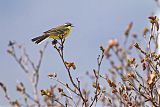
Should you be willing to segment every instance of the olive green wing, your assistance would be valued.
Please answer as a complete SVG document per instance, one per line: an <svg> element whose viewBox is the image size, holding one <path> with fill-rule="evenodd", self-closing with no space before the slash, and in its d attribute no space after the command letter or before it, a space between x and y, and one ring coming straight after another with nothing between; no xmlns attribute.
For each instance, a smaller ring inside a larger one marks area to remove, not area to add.
<svg viewBox="0 0 160 107"><path fill-rule="evenodd" d="M50 34L48 35L52 34L55 35L64 34L67 29L65 29L67 28L63 26L59 26L55 28L53 28L43 33L46 34Z"/></svg>

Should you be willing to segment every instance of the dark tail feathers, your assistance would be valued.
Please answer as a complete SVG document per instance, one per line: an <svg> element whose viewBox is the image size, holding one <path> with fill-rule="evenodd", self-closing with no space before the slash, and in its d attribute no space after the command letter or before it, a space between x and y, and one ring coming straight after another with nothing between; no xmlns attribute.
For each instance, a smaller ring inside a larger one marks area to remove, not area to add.
<svg viewBox="0 0 160 107"><path fill-rule="evenodd" d="M32 39L31 38L32 42L36 42L34 43L38 44L44 40L49 36L47 35L44 35L36 37Z"/></svg>

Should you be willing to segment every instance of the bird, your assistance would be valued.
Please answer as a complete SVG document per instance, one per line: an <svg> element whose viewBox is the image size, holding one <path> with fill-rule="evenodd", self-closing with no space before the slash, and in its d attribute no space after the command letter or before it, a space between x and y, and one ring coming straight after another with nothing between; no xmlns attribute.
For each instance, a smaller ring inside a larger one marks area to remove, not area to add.
<svg viewBox="0 0 160 107"><path fill-rule="evenodd" d="M43 35L30 39L33 40L31 41L37 44L41 43L43 41L48 38L52 38L56 40L58 40L65 39L70 33L72 29L72 27L75 27L70 23L68 22L64 24L51 29L47 31L43 32Z"/></svg>

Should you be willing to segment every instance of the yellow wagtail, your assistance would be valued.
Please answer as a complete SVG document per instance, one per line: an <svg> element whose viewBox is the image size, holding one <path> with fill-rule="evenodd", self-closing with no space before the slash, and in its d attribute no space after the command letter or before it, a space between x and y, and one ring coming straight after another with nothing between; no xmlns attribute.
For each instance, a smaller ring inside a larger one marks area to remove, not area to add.
<svg viewBox="0 0 160 107"><path fill-rule="evenodd" d="M68 36L71 31L72 27L75 27L70 23L65 23L64 25L58 26L55 28L53 28L45 32L44 31L42 36L40 36L36 37L31 40L37 44L41 43L42 41L48 38L52 38L57 40L64 39Z"/></svg>

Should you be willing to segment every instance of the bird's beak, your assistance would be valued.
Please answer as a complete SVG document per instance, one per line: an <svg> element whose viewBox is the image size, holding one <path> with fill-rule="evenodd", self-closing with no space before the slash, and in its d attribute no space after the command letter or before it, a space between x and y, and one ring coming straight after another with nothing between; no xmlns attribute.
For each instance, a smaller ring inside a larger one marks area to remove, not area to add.
<svg viewBox="0 0 160 107"><path fill-rule="evenodd" d="M71 25L71 27L76 27L72 25Z"/></svg>

